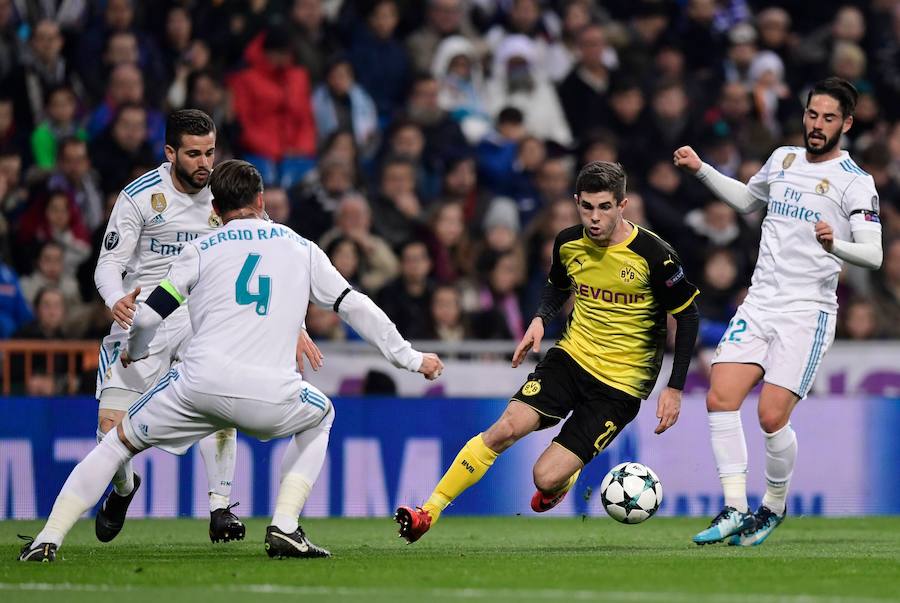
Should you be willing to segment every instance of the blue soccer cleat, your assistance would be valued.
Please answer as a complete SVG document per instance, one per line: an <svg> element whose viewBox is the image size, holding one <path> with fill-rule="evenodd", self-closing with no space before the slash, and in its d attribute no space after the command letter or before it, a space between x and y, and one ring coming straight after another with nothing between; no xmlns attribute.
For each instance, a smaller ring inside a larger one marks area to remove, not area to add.
<svg viewBox="0 0 900 603"><path fill-rule="evenodd" d="M755 515L755 520L756 524L754 528L734 535L729 539L728 544L734 546L756 546L762 544L776 527L781 524L786 516L786 511L781 515L776 514L766 506L760 506Z"/></svg>
<svg viewBox="0 0 900 603"><path fill-rule="evenodd" d="M713 519L708 528L700 532L693 537L693 542L699 545L710 544L720 542L733 535L739 534L745 531L755 528L755 516L751 513L743 513L731 506L727 506Z"/></svg>

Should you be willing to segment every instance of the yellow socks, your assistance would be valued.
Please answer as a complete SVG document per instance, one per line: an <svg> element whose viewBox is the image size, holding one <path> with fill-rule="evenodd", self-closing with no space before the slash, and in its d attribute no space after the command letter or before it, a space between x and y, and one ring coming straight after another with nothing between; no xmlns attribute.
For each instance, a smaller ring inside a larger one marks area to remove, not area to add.
<svg viewBox="0 0 900 603"><path fill-rule="evenodd" d="M438 484L429 499L422 507L432 517L432 524L437 521L442 511L457 497L468 488L478 482L492 465L499 454L486 446L480 433L468 441L459 453Z"/></svg>

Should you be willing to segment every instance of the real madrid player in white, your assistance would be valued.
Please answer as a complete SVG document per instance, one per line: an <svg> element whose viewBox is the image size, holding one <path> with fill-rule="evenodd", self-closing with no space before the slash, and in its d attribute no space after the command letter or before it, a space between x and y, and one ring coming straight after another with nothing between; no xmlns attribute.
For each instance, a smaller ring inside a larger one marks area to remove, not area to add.
<svg viewBox="0 0 900 603"><path fill-rule="evenodd" d="M872 179L840 147L841 136L851 128L858 91L847 81L832 77L818 82L809 93L803 119L805 147L782 147L775 150L760 171L746 185L725 176L701 160L689 146L674 152L674 163L700 179L718 197L741 213L766 208L759 254L748 295L732 319L714 357L707 402L712 447L724 492L725 506L710 526L692 538L698 545L728 540L729 545L760 545L786 516L786 497L797 454L797 439L789 419L796 404L808 394L822 358L834 339L837 305L836 288L843 261L876 270L882 262L881 228L878 215L878 196ZM749 513L746 493L747 451L739 410L745 398L761 379L763 383L758 405L758 417L765 439L767 488L758 511Z"/></svg>
<svg viewBox="0 0 900 603"><path fill-rule="evenodd" d="M180 110L169 115L166 126L166 163L136 179L121 191L112 211L95 271L95 283L101 296L113 313L115 321L101 346L97 380L98 418L98 441L120 421L131 404L166 374L192 332L186 307L166 318L149 347L150 355L144 362L125 368L117 361L123 350L136 302L145 299L151 288L158 284L188 242L220 226L219 216L213 211L208 181L214 161L216 134L215 124L207 114L198 110ZM231 485L235 468L236 432L230 428L203 439L199 445L207 472L210 507L210 537L213 541L243 539L245 527L229 508ZM122 528L128 506L140 485L140 477L133 474L131 463L126 463L113 478L113 490L96 516L95 527L97 538L104 542L112 540Z"/></svg>
<svg viewBox="0 0 900 603"><path fill-rule="evenodd" d="M181 455L196 441L220 429L236 427L262 440L293 436L282 463L281 481L272 522L266 533L265 546L269 557L325 557L330 553L310 542L298 524L299 514L322 468L335 411L327 396L303 380L295 365L296 344L310 300L335 311L394 365L436 379L444 368L437 355L415 351L381 310L364 294L354 291L319 247L288 228L264 219L262 176L250 163L234 159L220 164L210 177L214 203L225 226L187 243L161 283L137 308L121 363L139 365L148 359L160 325L186 301L194 331L181 360L155 386L133 404L114 435L103 440L72 472L61 490L44 529L21 551L20 560L52 561L67 532L82 513L96 503L116 469L139 452L153 446Z"/></svg>

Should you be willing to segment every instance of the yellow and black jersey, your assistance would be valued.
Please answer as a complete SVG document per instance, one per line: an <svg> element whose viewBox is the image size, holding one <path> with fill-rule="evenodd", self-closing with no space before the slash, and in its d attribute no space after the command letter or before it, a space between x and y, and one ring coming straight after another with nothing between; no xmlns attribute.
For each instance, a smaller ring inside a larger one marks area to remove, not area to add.
<svg viewBox="0 0 900 603"><path fill-rule="evenodd" d="M549 277L550 284L558 289L571 291L575 297L574 309L568 320L565 332L557 344L582 367L599 380L630 395L646 399L653 388L660 368L664 349L667 313L678 313L689 306L699 291L686 277L680 260L673 248L652 232L632 224L633 230L624 242L606 247L599 246L588 237L581 225L566 229L557 234Z"/></svg>

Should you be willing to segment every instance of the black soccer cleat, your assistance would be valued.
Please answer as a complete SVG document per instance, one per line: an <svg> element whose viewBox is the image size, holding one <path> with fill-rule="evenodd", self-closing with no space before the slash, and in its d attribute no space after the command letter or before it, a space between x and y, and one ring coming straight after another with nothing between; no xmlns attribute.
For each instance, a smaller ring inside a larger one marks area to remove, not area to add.
<svg viewBox="0 0 900 603"><path fill-rule="evenodd" d="M133 491L124 497L116 493L114 489L109 494L95 517L95 533L98 540L102 542L109 542L115 538L123 528L128 508L140 486L142 480L136 472L133 476L134 484Z"/></svg>
<svg viewBox="0 0 900 603"><path fill-rule="evenodd" d="M275 526L270 524L267 528L265 543L265 548L269 557L279 559L292 557L301 558L323 558L331 556L330 552L310 542L301 527L292 533L285 533Z"/></svg>
<svg viewBox="0 0 900 603"><path fill-rule="evenodd" d="M19 538L27 542L22 548L18 557L18 561L24 561L48 563L56 560L57 545L52 543L41 543L35 544L32 537L19 535Z"/></svg>
<svg viewBox="0 0 900 603"><path fill-rule="evenodd" d="M244 539L246 530L245 526L235 514L230 510L240 504L235 503L223 508L214 510L210 514L209 537L213 543Z"/></svg>

